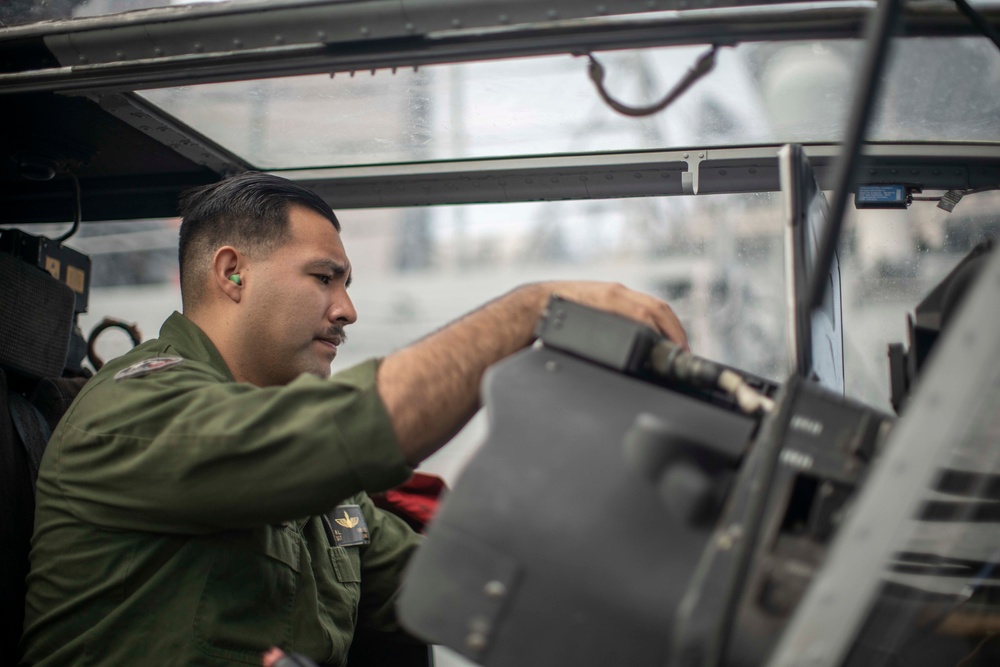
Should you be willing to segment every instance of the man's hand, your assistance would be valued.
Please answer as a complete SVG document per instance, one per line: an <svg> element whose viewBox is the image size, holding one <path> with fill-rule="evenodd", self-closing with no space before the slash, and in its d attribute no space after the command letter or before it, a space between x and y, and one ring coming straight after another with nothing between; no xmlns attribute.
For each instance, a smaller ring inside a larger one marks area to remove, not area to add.
<svg viewBox="0 0 1000 667"><path fill-rule="evenodd" d="M581 281L541 283L541 287L545 290L545 302L554 293L569 300L626 317L644 323L668 337L674 342L686 348L688 344L686 333L680 321L667 303L643 293L634 291L618 283L612 283Z"/></svg>
<svg viewBox="0 0 1000 667"><path fill-rule="evenodd" d="M536 325L552 294L645 323L687 348L687 338L683 327L669 305L662 301L614 283L564 281L532 284L517 289L448 325L420 341L383 359L377 375L378 390L389 412L401 449L409 462L415 465L438 449L468 421L479 406L478 389L484 372L490 365L531 344Z"/></svg>

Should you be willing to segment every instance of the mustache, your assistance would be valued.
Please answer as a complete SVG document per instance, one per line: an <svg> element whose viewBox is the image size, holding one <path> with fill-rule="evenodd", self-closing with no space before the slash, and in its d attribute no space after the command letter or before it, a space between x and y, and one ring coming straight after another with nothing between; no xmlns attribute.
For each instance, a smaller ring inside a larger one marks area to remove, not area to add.
<svg viewBox="0 0 1000 667"><path fill-rule="evenodd" d="M339 326L335 325L327 329L322 336L324 339L333 341L338 346L346 344L347 340L347 335L343 326Z"/></svg>

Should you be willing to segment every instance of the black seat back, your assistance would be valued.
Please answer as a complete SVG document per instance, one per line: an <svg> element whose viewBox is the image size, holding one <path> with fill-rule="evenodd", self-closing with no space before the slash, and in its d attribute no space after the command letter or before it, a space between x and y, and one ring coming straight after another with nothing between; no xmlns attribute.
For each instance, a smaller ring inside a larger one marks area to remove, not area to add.
<svg viewBox="0 0 1000 667"><path fill-rule="evenodd" d="M25 583L34 517L34 489L39 463L50 433L86 378L61 378L73 327L75 296L71 289L45 272L0 251L0 655L16 657L23 624Z"/></svg>

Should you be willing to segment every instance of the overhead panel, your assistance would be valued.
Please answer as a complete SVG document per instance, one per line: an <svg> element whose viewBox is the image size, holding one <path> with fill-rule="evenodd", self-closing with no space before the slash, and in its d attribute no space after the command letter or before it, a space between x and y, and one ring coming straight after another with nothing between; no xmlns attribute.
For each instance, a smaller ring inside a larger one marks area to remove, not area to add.
<svg viewBox="0 0 1000 667"><path fill-rule="evenodd" d="M551 54L713 42L724 44L768 40L841 38L857 36L870 3L847 0L819 3L757 2L751 4L735 0L652 0L602 4L577 0L442 2L376 0L368 2L296 2L181 6L110 16L0 29L0 57L9 45L43 41L62 66L0 73L0 94L44 90L123 90L295 74L344 71ZM908 4L902 18L905 35L973 35L978 33L950 2L933 2ZM982 8L988 21L1000 25L1000 9L992 5Z"/></svg>

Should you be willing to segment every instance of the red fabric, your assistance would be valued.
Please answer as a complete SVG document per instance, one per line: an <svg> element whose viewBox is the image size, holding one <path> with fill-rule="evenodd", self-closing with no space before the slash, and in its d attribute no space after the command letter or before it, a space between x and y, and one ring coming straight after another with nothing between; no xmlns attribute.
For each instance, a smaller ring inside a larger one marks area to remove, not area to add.
<svg viewBox="0 0 1000 667"><path fill-rule="evenodd" d="M401 485L383 493L370 495L375 505L400 517L415 530L422 533L436 512L441 500L441 496L448 488L442 478L427 473L415 472L408 481Z"/></svg>

